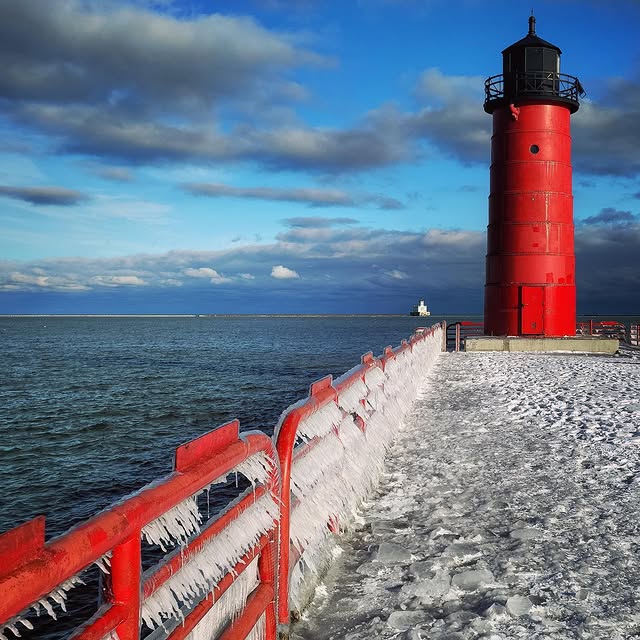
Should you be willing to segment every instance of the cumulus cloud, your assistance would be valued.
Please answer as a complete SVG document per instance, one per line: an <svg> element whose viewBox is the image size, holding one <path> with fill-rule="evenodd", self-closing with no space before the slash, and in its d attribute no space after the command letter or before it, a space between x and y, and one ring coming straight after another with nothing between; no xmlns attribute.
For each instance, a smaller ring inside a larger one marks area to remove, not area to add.
<svg viewBox="0 0 640 640"><path fill-rule="evenodd" d="M73 206L88 199L87 195L75 190L55 186L35 187L0 186L0 196L3 196L37 205Z"/></svg>
<svg viewBox="0 0 640 640"><path fill-rule="evenodd" d="M271 277L277 279L281 280L288 279L296 279L300 277L296 271L286 267L282 265L278 265L272 267L271 273Z"/></svg>
<svg viewBox="0 0 640 640"><path fill-rule="evenodd" d="M198 268L188 268L184 270L184 275L194 278L205 278L209 280L211 284L218 285L232 281L230 279L222 275L214 269L207 267L200 267Z"/></svg>

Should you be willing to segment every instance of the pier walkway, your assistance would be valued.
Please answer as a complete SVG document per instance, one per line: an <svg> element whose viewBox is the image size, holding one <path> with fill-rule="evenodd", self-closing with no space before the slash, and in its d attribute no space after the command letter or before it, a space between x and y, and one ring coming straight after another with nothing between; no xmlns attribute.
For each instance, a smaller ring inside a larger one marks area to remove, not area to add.
<svg viewBox="0 0 640 640"><path fill-rule="evenodd" d="M481 638L496 640L524 638L632 640L640 636L640 360L637 352L617 357L510 353L450 353L439 356L404 430L392 446L386 472L376 493L361 510L359 523L339 542L341 554L302 621L292 627L292 638L309 640L391 638L447 640Z"/></svg>

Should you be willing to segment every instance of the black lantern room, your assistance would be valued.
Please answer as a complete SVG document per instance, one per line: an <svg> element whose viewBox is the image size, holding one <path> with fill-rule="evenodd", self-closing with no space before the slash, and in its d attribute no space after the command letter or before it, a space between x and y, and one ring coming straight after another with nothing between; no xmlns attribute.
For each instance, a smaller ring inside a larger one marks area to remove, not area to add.
<svg viewBox="0 0 640 640"><path fill-rule="evenodd" d="M487 113L491 113L498 107L507 104L517 104L524 100L529 103L537 100L564 103L569 107L572 113L579 109L578 97L584 95L584 90L576 77L560 73L560 48L538 37L535 30L536 18L532 15L529 19L529 30L527 36L503 50L503 74L488 78L485 83L485 99L484 108Z"/></svg>

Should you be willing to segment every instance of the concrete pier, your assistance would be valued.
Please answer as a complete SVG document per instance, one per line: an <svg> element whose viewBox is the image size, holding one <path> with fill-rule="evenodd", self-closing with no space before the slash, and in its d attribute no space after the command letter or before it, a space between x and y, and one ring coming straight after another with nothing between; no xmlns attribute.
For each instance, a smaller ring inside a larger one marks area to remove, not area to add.
<svg viewBox="0 0 640 640"><path fill-rule="evenodd" d="M615 338L610 338L594 336L546 337L510 336L506 337L490 336L479 336L475 337L467 337L465 341L465 351L497 351L520 352L567 352L615 355L619 348L619 340Z"/></svg>
<svg viewBox="0 0 640 640"><path fill-rule="evenodd" d="M355 529L340 540L338 549L342 552L304 619L293 627L292 637L310 640L389 638L447 640L532 638L626 640L640 637L637 597L640 587L640 358L637 353L618 357L487 352L441 354L405 428L389 452L388 467L377 492L361 510Z"/></svg>

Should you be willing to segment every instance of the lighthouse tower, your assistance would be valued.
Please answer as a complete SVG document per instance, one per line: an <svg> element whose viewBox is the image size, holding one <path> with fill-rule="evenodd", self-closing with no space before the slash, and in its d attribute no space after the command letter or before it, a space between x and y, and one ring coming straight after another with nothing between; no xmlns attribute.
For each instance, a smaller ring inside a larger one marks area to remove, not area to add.
<svg viewBox="0 0 640 640"><path fill-rule="evenodd" d="M486 79L484 110L493 116L484 318L485 334L499 336L573 336L576 329L576 302L570 119L579 107L578 99L584 92L577 78L560 73L561 49L537 36L532 14L527 36L503 50L503 73Z"/></svg>

